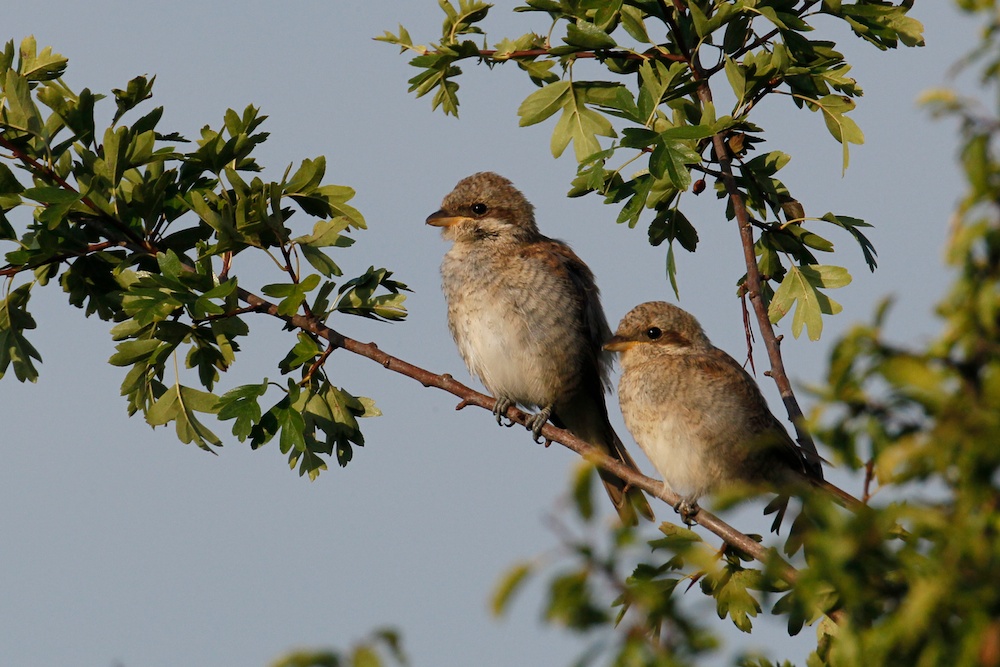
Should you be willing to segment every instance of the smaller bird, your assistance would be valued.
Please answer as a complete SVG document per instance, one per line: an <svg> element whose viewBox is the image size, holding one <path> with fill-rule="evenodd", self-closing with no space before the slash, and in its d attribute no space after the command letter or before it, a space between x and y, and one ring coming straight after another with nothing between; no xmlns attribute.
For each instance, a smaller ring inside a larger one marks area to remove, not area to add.
<svg viewBox="0 0 1000 667"><path fill-rule="evenodd" d="M731 355L713 345L696 319L689 313L667 302L647 302L633 308L621 321L614 336L604 346L606 350L619 352L622 374L619 383L619 402L627 428L670 488L683 498L676 508L687 523L697 512L700 497L723 489L741 486L778 491L779 497L768 509L778 513L771 530L777 532L788 504L788 494L813 485L832 493L837 501L852 509L862 505L857 499L825 481L770 410L756 382Z"/></svg>

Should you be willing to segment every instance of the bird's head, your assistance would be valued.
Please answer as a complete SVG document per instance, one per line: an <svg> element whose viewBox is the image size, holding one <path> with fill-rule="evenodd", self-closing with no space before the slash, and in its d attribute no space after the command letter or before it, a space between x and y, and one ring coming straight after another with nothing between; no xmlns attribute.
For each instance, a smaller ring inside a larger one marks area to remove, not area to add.
<svg viewBox="0 0 1000 667"><path fill-rule="evenodd" d="M643 351L643 355L684 354L695 350L704 349L711 344L699 323L691 314L678 307L666 302L657 301L640 304L627 313L621 321L614 336L603 346L605 350L623 353L623 358L628 351Z"/></svg>
<svg viewBox="0 0 1000 667"><path fill-rule="evenodd" d="M491 172L480 172L461 180L443 200L441 208L426 219L428 225L441 227L444 238L457 242L490 239L522 239L529 240L539 235L534 218L533 207L508 179Z"/></svg>

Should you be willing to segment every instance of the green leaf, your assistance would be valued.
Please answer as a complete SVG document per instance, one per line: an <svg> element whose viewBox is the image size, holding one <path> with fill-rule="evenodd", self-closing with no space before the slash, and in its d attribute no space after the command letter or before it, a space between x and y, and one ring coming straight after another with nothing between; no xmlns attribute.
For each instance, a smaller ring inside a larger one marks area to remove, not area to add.
<svg viewBox="0 0 1000 667"><path fill-rule="evenodd" d="M116 347L117 352L109 358L109 363L116 366L128 366L143 360L148 359L159 346L164 343L157 339L148 339L144 340L131 340L119 343Z"/></svg>
<svg viewBox="0 0 1000 667"><path fill-rule="evenodd" d="M23 189L22 196L40 203L52 205L70 203L74 203L80 200L81 196L79 193L58 187L48 186L40 186Z"/></svg>
<svg viewBox="0 0 1000 667"><path fill-rule="evenodd" d="M297 342L284 358L279 364L279 368L282 373L287 373L308 363L310 363L321 354L321 350L317 341L310 334L300 331L297 335Z"/></svg>
<svg viewBox="0 0 1000 667"><path fill-rule="evenodd" d="M873 272L877 268L876 251L872 243L858 228L863 227L872 227L872 225L860 219L846 216L838 216L829 211L820 219L830 222L847 230L855 239L861 248L866 262L869 268Z"/></svg>
<svg viewBox="0 0 1000 667"><path fill-rule="evenodd" d="M551 140L551 150L554 157L560 157L568 145L573 140L577 162L584 162L590 155L601 151L597 136L615 137L615 132L609 120L602 114L587 107L588 103L607 105L617 98L617 86L607 86L602 84L561 81L547 86L534 93L523 102L518 112L521 126L534 124L550 117L561 107L562 113L554 128Z"/></svg>
<svg viewBox="0 0 1000 667"><path fill-rule="evenodd" d="M3 82L3 97L6 103L2 108L2 119L3 125L18 130L22 130L35 135L41 135L43 123L40 113L31 98L28 80L12 69L6 72Z"/></svg>
<svg viewBox="0 0 1000 667"><path fill-rule="evenodd" d="M699 238L696 230L683 213L675 207L659 211L649 227L649 243L653 246L659 246L665 239L671 242L675 240L679 241L683 248L690 252L695 252Z"/></svg>
<svg viewBox="0 0 1000 667"><path fill-rule="evenodd" d="M380 41L400 46L400 53L404 53L409 48L413 47L412 38L406 29L398 23L399 35L397 36L386 29L382 36L377 36L373 38L376 41Z"/></svg>
<svg viewBox="0 0 1000 667"><path fill-rule="evenodd" d="M588 521L593 518L594 512L593 487L594 473L594 466L585 462L576 467L573 477L572 488L572 496L575 507L581 518Z"/></svg>
<svg viewBox="0 0 1000 667"><path fill-rule="evenodd" d="M262 398L268 389L268 383L266 379L259 384L244 385L236 387L222 395L219 399L218 409L218 419L223 420L236 419L231 432L242 442L250 435L255 425L260 422L262 415L258 399Z"/></svg>
<svg viewBox="0 0 1000 667"><path fill-rule="evenodd" d="M32 360L41 361L40 354L24 336L24 331L36 328L36 322L27 310L27 304L30 297L31 282L9 292L0 302L0 379L4 376L8 368L12 363L16 379L21 382L35 382L38 377L38 372Z"/></svg>
<svg viewBox="0 0 1000 667"><path fill-rule="evenodd" d="M377 269L370 267L365 273L344 283L338 290L340 297L335 307L336 311L373 319L400 320L406 318L406 310L403 304L406 298L400 291L409 291L406 285L391 278L392 272L385 269ZM376 293L381 289L388 293Z"/></svg>
<svg viewBox="0 0 1000 667"><path fill-rule="evenodd" d="M645 61L639 67L640 88L637 100L638 112L642 123L648 127L652 127L652 120L667 90L671 88L678 76L682 76L684 72L684 67L677 64L668 66L658 60L653 62Z"/></svg>
<svg viewBox="0 0 1000 667"><path fill-rule="evenodd" d="M724 67L727 78L736 98L736 105L737 107L743 104L747 91L747 84L746 75L742 67L731 58L726 56L724 62Z"/></svg>
<svg viewBox="0 0 1000 667"><path fill-rule="evenodd" d="M654 182L653 177L647 173L635 177L634 181L630 184L625 184L629 187L622 189L623 193L632 192L632 196L620 212L617 218L618 223L627 223L630 228L633 228L637 223L645 205Z"/></svg>
<svg viewBox="0 0 1000 667"><path fill-rule="evenodd" d="M112 89L117 107L117 110L112 121L112 125L116 124L121 117L130 110L145 100L152 96L152 88L156 78L154 75L150 80L143 76L138 76L129 81L125 90L117 89Z"/></svg>
<svg viewBox="0 0 1000 667"><path fill-rule="evenodd" d="M666 258L665 265L667 277L673 292L676 298L679 299L679 291L676 276L677 269L676 264L673 247L673 243L669 243Z"/></svg>
<svg viewBox="0 0 1000 667"><path fill-rule="evenodd" d="M60 78L67 67L68 59L59 54L53 53L51 47L45 47L38 53L36 41L33 36L28 36L22 40L19 48L20 60L18 71L27 81L48 81Z"/></svg>
<svg viewBox="0 0 1000 667"><path fill-rule="evenodd" d="M838 314L842 309L841 305L827 296L819 290L845 286L851 282L851 278L847 270L841 267L821 265L793 266L789 268L784 279L772 298L769 307L769 317L772 323L777 323L794 307L792 335L798 339L804 325L807 329L810 340L819 340L822 330L822 314Z"/></svg>
<svg viewBox="0 0 1000 667"><path fill-rule="evenodd" d="M838 6L838 13L843 16L856 34L882 49L895 48L897 39L907 46L920 46L924 44L923 25L918 21L907 16L908 7L900 6L865 4L860 3L849 5Z"/></svg>
<svg viewBox="0 0 1000 667"><path fill-rule="evenodd" d="M670 523L662 522L658 528L665 537L650 541L651 547L655 550L665 549L671 551L683 551L692 545L704 542L702 538L693 530Z"/></svg>
<svg viewBox="0 0 1000 667"><path fill-rule="evenodd" d="M20 203L20 199L16 196L25 190L24 186L19 182L14 174L6 164L0 162L0 201L4 208L10 208ZM14 194L14 196L8 200L3 198Z"/></svg>
<svg viewBox="0 0 1000 667"><path fill-rule="evenodd" d="M566 104L572 84L568 81L560 81L545 86L528 96L520 105L517 113L520 118L519 125L523 127L538 123L550 117Z"/></svg>
<svg viewBox="0 0 1000 667"><path fill-rule="evenodd" d="M494 616L501 616L506 612L514 596L526 583L534 568L530 563L525 562L516 565L508 569L497 584L491 599L490 607Z"/></svg>
<svg viewBox="0 0 1000 667"><path fill-rule="evenodd" d="M849 144L864 144L864 134L855 122L844 114L856 107L852 99L842 95L827 95L814 103L822 110L825 124L833 137L843 145L842 171L846 171L849 161Z"/></svg>
<svg viewBox="0 0 1000 667"><path fill-rule="evenodd" d="M752 630L751 617L755 617L761 612L761 606L754 596L749 592L747 588L757 588L760 584L760 572L753 570L745 570L741 569L734 572L725 572L721 575L705 577L702 581L702 589L715 597L718 616L723 619L728 615L739 629L748 633Z"/></svg>
<svg viewBox="0 0 1000 667"><path fill-rule="evenodd" d="M221 446L221 440L196 418L195 412L215 414L218 410L219 398L210 393L176 384L154 402L146 413L146 420L152 426L164 425L174 420L178 438L185 444L193 442L206 451L212 451L210 445Z"/></svg>
<svg viewBox="0 0 1000 667"><path fill-rule="evenodd" d="M116 129L109 127L105 132L102 150L104 165L104 175L113 187L117 186L127 165L128 140L129 136L128 129L123 127Z"/></svg>
<svg viewBox="0 0 1000 667"><path fill-rule="evenodd" d="M592 23L585 21L579 20L575 23L570 23L567 27L567 34L564 40L567 44L589 50L611 49L617 45L615 41L609 34Z"/></svg>
<svg viewBox="0 0 1000 667"><path fill-rule="evenodd" d="M685 190L690 186L692 181L688 164L700 164L701 156L689 146L685 140L667 139L658 143L651 154L649 162L650 173L657 179L666 178L677 190Z"/></svg>
<svg viewBox="0 0 1000 667"><path fill-rule="evenodd" d="M282 452L286 453L305 450L305 422L301 413L294 409L284 409L277 412L278 423L281 430L279 445ZM290 465L294 470L294 462Z"/></svg>

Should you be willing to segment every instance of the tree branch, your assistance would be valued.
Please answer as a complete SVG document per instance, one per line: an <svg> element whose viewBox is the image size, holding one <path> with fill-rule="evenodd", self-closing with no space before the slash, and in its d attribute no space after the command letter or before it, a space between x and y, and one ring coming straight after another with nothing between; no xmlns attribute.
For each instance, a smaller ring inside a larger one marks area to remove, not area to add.
<svg viewBox="0 0 1000 667"><path fill-rule="evenodd" d="M666 53L658 49L650 49L643 53L617 50L611 51L582 51L563 55L570 55L575 58L619 59L634 60L653 60L684 61L684 56ZM545 48L514 51L506 53L500 58L496 58L497 50L489 49L478 50L478 57L499 62L521 58L535 58L550 55L551 49Z"/></svg>
<svg viewBox="0 0 1000 667"><path fill-rule="evenodd" d="M714 134L711 140L718 162L722 183L731 202L739 230L747 272L746 287L770 361L770 375L777 385L788 416L795 429L798 442L815 473L822 479L822 460L817 451L814 441L804 426L804 416L796 398L785 370L780 350L780 339L776 336L762 296L762 283L754 249L754 240L751 219L744 198L737 185L732 166L732 158L722 134ZM696 72L696 78L700 80L697 92L699 99L706 104L714 102L708 80L701 72Z"/></svg>
<svg viewBox="0 0 1000 667"><path fill-rule="evenodd" d="M75 252L64 253L50 257L36 264L16 265L8 264L0 268L0 276L5 277L10 277L18 274L24 271L34 270L52 264L59 263L76 258L81 257L113 247L130 248L131 246L127 242L109 241L104 241L91 244Z"/></svg>
<svg viewBox="0 0 1000 667"><path fill-rule="evenodd" d="M128 240L146 252L155 252L152 244L122 222L99 207L87 196L83 195L50 167L42 164L23 151L14 143L0 135L0 145L10 151L20 161L29 168L30 172L43 177L66 191L80 195L80 201L90 209L100 219L108 223Z"/></svg>
<svg viewBox="0 0 1000 667"><path fill-rule="evenodd" d="M383 352L373 343L363 343L347 337L319 322L314 318L301 315L287 316L279 314L278 306L244 289L238 288L238 297L257 310L278 318L297 328L310 332L325 339L335 346L372 360L387 369L414 379L426 387L436 387L461 399L458 409L470 405L492 411L497 399L481 393L457 381L449 375L436 374ZM682 498L666 488L663 482L641 474L567 431L547 423L540 433L548 440L559 443L582 456L590 462L621 477L626 483L662 500L674 508ZM764 563L777 556L775 552L734 528L706 510L700 509L691 519L719 537L729 545ZM511 406L505 414L511 421L526 426L531 415ZM782 570L782 579L793 584L797 575L795 569L788 566Z"/></svg>

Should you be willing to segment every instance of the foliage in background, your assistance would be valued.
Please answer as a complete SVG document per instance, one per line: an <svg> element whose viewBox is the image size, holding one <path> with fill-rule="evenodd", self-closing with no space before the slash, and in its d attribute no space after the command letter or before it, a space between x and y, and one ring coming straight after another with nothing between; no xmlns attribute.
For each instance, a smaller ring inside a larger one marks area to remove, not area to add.
<svg viewBox="0 0 1000 667"><path fill-rule="evenodd" d="M849 145L863 143L862 132L849 115L862 91L833 42L811 36L813 19L823 16L840 18L859 36L881 49L922 44L922 25L906 15L909 3L772 0L659 0L529 0L515 11L541 14L541 31L499 41L489 49L481 25L492 5L475 0L439 1L446 15L440 40L427 46L415 44L405 27L378 38L417 54L409 63L421 71L409 81L416 96L432 94L432 106L457 116L459 63L466 60L491 66L513 61L539 89L523 100L518 113L522 127L556 118L551 141L552 154L558 158L572 142L579 171L569 196L596 193L620 209L616 221L633 227L647 218L650 244L667 243L666 272L677 292L674 243L692 253L700 242L697 230L681 207L686 193L701 194L707 176L715 179L717 196L727 198L726 215L741 218L740 206L750 209L746 222L758 230L754 251L762 279L761 294L773 323L793 312L792 331L797 338L804 327L813 341L821 335L823 314L836 314L842 308L824 292L851 282L846 269L821 263L817 253L831 253L834 244L818 233L821 224L845 230L858 243L871 270L876 266L874 249L862 230L871 225L851 216L831 213L807 218L803 207L776 176L791 157L779 151L761 152L765 131L752 112L762 100L777 95L820 116L828 132L843 146L842 168L848 165ZM727 87L733 103L727 110L715 102L720 87ZM743 204L735 206L726 177L730 172ZM754 288L739 279L741 291Z"/></svg>
<svg viewBox="0 0 1000 667"><path fill-rule="evenodd" d="M333 650L300 650L290 652L272 663L270 667L381 667L392 664L403 666L409 664L402 650L400 637L395 631L388 629L381 629L372 633L370 637L354 645L349 652Z"/></svg>
<svg viewBox="0 0 1000 667"><path fill-rule="evenodd" d="M1000 665L1000 595L993 583L1000 568L1000 203L1000 104L961 96L951 89L929 91L924 101L935 114L960 119L960 155L968 186L952 218L946 260L955 269L955 283L937 310L943 325L940 335L923 347L904 346L887 339L882 330L891 311L888 300L879 307L871 324L857 326L833 345L825 384L812 389L819 401L812 418L818 435L843 461L866 470L865 497L877 481L875 510L852 517L807 499L803 514L810 523L799 533L805 552L793 584L774 576L773 568L754 568L729 550L716 557L694 531L664 523L661 537L646 544L626 531L608 537L565 534L566 557L556 563L519 565L497 586L496 609L502 612L530 574L541 571L550 576L546 618L593 637L592 649L579 664L654 665L692 664L717 647L699 600L679 594L696 587L713 596L716 612L747 632L756 616L766 610L786 618L790 634L817 620L817 648L807 661L809 667L873 665ZM1000 22L995 1L959 2L960 6L988 17L981 44L963 65L980 64L980 84L995 94L1000 73ZM784 664L770 656L744 655L737 662L756 667ZM588 513L589 482L579 484L575 496L583 518Z"/></svg>
<svg viewBox="0 0 1000 667"><path fill-rule="evenodd" d="M216 393L221 375L236 362L240 339L251 333L246 316L259 308L241 305L250 286L278 300L278 315L306 314L320 323L344 314L395 321L404 318L405 285L393 279L390 270L373 268L347 281L329 250L353 245L352 231L366 229L362 215L349 204L353 189L325 184L325 158L305 159L295 171L289 166L278 181L262 181L253 152L269 135L259 129L266 118L250 105L241 114L229 109L220 128L203 127L195 142L159 128L163 107L151 108L127 125L121 122L151 97L154 80L139 76L111 93L115 108L109 127L98 129L103 95L70 89L61 79L68 60L28 38L17 49L8 41L0 59L0 243L7 244L0 304L0 377L11 369L19 381L36 381L40 356L28 339L35 324L28 307L32 291L52 283L60 284L71 304L116 325L111 332L118 345L109 363L128 369L121 387L130 415L141 411L152 426L173 424L179 439L208 450L223 443L205 420L232 421L232 434L255 449L276 438L291 467L314 478L332 455L344 466L364 440L357 419L380 414L373 401L332 383L324 364L332 348L312 333L300 330L289 352L276 363L286 381L263 380ZM261 286L241 281L232 268L237 256L251 248L273 261L275 281ZM286 223L295 214L316 220L311 233L294 237ZM22 224L24 208L32 213L30 222Z"/></svg>

